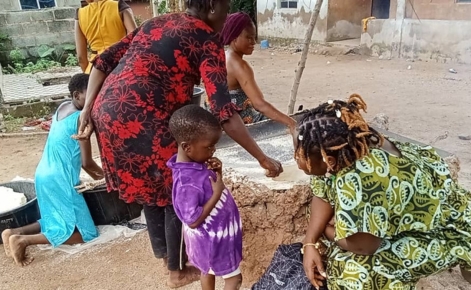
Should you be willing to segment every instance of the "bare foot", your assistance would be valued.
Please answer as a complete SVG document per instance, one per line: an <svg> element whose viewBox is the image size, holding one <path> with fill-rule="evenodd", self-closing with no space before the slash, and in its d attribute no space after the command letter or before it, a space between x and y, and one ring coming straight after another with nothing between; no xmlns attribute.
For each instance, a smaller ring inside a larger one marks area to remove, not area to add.
<svg viewBox="0 0 471 290"><path fill-rule="evenodd" d="M26 266L30 264L33 260L34 258L30 257L26 255L26 250L27 244L25 243L20 235L11 235L9 239L9 243L11 254L13 257L16 263L17 264L21 266Z"/></svg>
<svg viewBox="0 0 471 290"><path fill-rule="evenodd" d="M7 257L11 257L10 249L9 244L9 239L13 232L11 229L7 229L3 231L1 235L5 252Z"/></svg>
<svg viewBox="0 0 471 290"><path fill-rule="evenodd" d="M167 281L167 286L172 289L179 288L192 283L200 280L200 276L201 274L199 270L193 267L186 267L184 270L180 271L171 271L170 276Z"/></svg>
<svg viewBox="0 0 471 290"><path fill-rule="evenodd" d="M163 265L165 270L164 271L164 275L169 275L168 266L168 258L163 258Z"/></svg>

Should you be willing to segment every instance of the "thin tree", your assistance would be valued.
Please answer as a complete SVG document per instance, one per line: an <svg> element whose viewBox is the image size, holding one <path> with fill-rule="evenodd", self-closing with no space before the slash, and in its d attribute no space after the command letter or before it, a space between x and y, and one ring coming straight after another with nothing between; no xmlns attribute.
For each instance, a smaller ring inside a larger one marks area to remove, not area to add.
<svg viewBox="0 0 471 290"><path fill-rule="evenodd" d="M293 85L291 89L290 97L288 107L288 114L293 114L294 108L296 101L297 94L300 82L305 66L308 54L313 32L318 18L321 7L323 3L323 0L317 0L317 1L311 15L308 28L306 32L304 40L304 44L300 60L296 71Z"/></svg>
<svg viewBox="0 0 471 290"><path fill-rule="evenodd" d="M150 0L153 12L153 17L155 17L159 15L159 1L157 0Z"/></svg>

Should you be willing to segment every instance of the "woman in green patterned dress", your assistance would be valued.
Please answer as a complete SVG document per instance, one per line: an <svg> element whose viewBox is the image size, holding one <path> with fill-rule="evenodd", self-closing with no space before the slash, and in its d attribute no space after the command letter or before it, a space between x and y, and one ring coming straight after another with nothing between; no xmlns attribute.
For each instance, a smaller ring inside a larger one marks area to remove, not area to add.
<svg viewBox="0 0 471 290"><path fill-rule="evenodd" d="M310 222L303 242L304 266L307 275L313 285L318 287L327 281L329 289L373 290L388 289L401 290L414 289L419 279L458 265L465 271L471 266L471 194L453 181L446 163L431 147L399 142L383 136L368 125L361 115L360 110L366 111L366 105L360 96L353 95L346 101L330 101L310 111L299 123L295 157L299 167L309 175L313 175L312 186L314 196L312 201ZM322 246L321 240L326 241L327 249Z"/></svg>

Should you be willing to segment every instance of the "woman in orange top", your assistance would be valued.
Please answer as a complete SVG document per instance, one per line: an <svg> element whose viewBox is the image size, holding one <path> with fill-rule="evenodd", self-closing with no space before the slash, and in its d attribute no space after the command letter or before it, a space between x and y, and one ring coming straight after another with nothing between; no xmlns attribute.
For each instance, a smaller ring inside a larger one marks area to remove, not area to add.
<svg viewBox="0 0 471 290"><path fill-rule="evenodd" d="M128 4L123 0L114 1L112 0L87 0L88 5L77 10L75 25L75 34L76 48L79 64L83 72L90 73L91 67L91 63L97 55L101 53L110 46L121 40L125 36L129 33L135 30L137 26L134 20L132 11ZM91 52L90 58L88 58L87 46L90 46Z"/></svg>

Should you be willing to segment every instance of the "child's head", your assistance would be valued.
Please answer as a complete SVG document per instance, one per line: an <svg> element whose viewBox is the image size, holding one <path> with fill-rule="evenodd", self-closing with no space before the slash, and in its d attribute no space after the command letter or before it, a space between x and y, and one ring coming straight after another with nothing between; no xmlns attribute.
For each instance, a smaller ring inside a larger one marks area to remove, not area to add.
<svg viewBox="0 0 471 290"><path fill-rule="evenodd" d="M366 112L367 105L359 95L353 93L346 102L337 100L325 103L309 111L298 124L298 135L295 139L296 145L295 158L300 169L304 170L307 174L321 176L327 173L335 173L346 167L350 166L357 160L367 155L371 146L382 146L384 139L382 135L368 125L360 113L360 109Z"/></svg>
<svg viewBox="0 0 471 290"><path fill-rule="evenodd" d="M71 79L68 86L69 88L70 95L73 103L77 109L81 110L84 106L86 97L87 87L88 87L89 75L84 73L80 73L75 75L71 78Z"/></svg>
<svg viewBox="0 0 471 290"><path fill-rule="evenodd" d="M221 136L222 130L220 123L211 113L199 106L195 105L188 105L179 109L170 117L169 127L170 131L176 140L179 146L179 152L183 151L189 159L201 163L206 161L214 155L215 147Z"/></svg>
<svg viewBox="0 0 471 290"><path fill-rule="evenodd" d="M243 12L238 12L229 15L226 20L223 30L221 32L221 36L223 45L231 45L233 49L245 55L250 55L253 53L254 47L256 43L256 31L255 26L252 20L248 14Z"/></svg>

